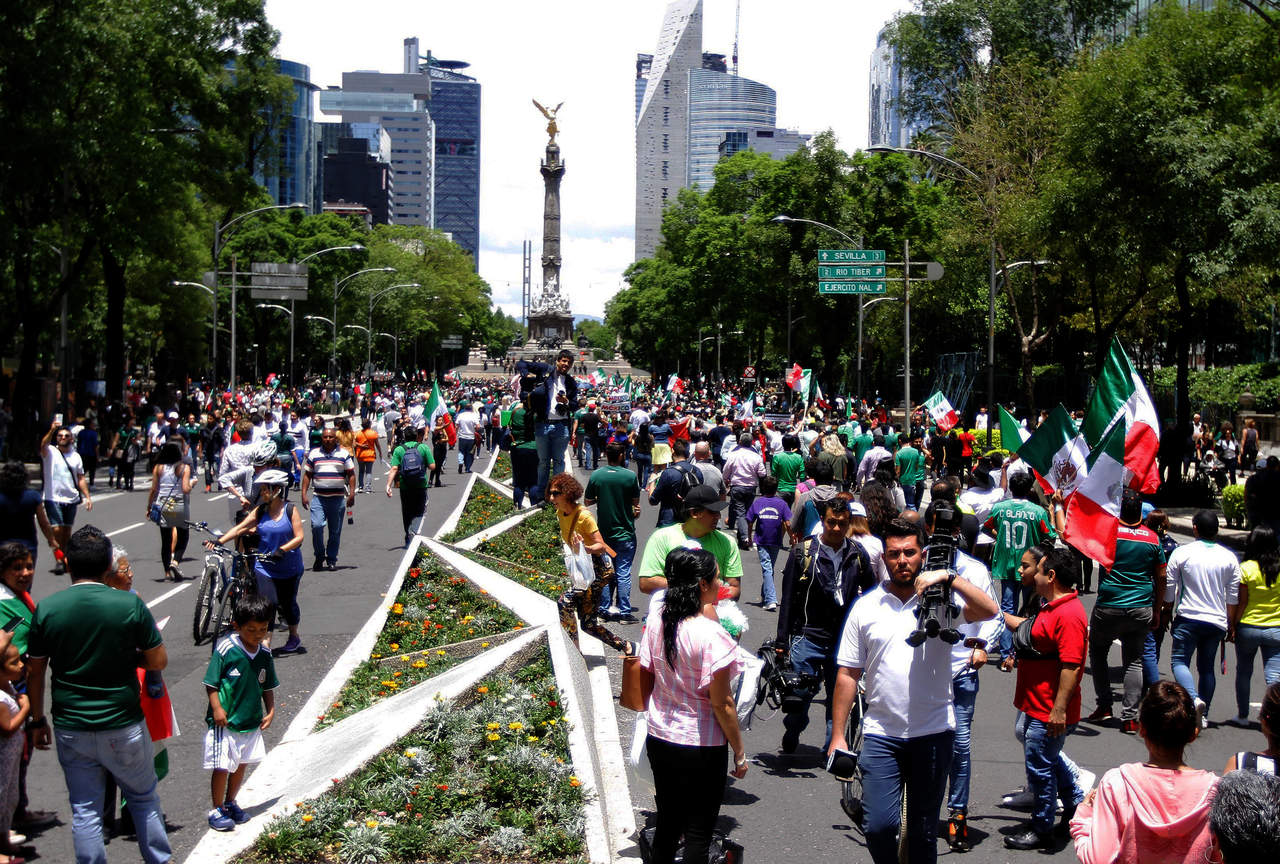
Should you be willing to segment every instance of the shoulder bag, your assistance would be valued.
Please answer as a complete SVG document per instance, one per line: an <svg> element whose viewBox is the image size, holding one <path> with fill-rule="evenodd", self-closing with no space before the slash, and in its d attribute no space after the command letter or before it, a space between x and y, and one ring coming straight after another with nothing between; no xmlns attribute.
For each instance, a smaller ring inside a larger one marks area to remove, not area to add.
<svg viewBox="0 0 1280 864"><path fill-rule="evenodd" d="M642 666L638 655L627 655L623 659L622 683L619 704L623 707L633 711L640 712L647 710L647 703L653 689L655 677L652 671Z"/></svg>

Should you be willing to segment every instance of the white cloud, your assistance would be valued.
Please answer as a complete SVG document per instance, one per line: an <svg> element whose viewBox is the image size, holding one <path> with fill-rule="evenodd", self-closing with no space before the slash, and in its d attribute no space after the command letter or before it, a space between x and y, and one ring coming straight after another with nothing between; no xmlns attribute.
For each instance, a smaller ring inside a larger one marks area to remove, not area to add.
<svg viewBox="0 0 1280 864"><path fill-rule="evenodd" d="M473 0L453 4L402 0L367 0L357 6L338 0L267 0L268 18L281 33L279 56L310 65L312 81L322 87L341 83L341 72L359 69L401 72L403 38L415 35L436 57L470 61L468 71L483 84L480 272L505 310L518 315L522 240L533 240L535 288L540 281L543 184L538 169L546 139L544 119L530 101L566 102L559 116L559 141L568 167L561 190L564 223L562 283L577 313L601 315L606 300L622 285L621 276L633 256L634 178L634 54L654 52L666 0ZM777 90L779 125L812 133L833 127L846 150L866 144L869 63L878 30L897 12L909 7L907 0L742 0L739 72ZM704 51L732 54L734 0L704 0Z"/></svg>

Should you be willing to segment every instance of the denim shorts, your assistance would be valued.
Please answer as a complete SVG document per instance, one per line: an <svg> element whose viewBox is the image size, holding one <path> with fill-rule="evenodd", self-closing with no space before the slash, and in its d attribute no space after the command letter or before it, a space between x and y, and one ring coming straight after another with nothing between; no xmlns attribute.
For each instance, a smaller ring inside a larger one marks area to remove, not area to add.
<svg viewBox="0 0 1280 864"><path fill-rule="evenodd" d="M62 503L46 500L42 502L49 521L52 526L73 526L78 506L78 503Z"/></svg>

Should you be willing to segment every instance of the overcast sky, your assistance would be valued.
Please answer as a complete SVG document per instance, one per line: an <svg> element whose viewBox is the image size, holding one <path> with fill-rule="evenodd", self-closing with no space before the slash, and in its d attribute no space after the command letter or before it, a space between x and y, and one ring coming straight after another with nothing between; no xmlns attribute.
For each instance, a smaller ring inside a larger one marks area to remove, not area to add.
<svg viewBox="0 0 1280 864"><path fill-rule="evenodd" d="M268 19L281 32L280 57L309 65L313 84L340 85L343 71L401 72L403 38L418 36L422 53L471 62L466 72L482 83L482 145L479 273L491 286L494 298L509 314L520 315L521 241L533 240L535 292L540 280L542 182L538 169L546 139L545 120L530 102L565 103L559 115L559 141L568 170L562 184L563 246L562 283L576 314L602 315L605 302L623 286L622 274L633 258L634 184L634 85L636 52L654 53L666 0L467 0L453 3L404 0L267 0ZM778 125L812 134L832 127L846 150L866 146L870 57L878 30L898 12L911 7L907 0L742 0L739 46L740 74L771 86L777 93ZM704 0L703 51L732 54L735 0Z"/></svg>

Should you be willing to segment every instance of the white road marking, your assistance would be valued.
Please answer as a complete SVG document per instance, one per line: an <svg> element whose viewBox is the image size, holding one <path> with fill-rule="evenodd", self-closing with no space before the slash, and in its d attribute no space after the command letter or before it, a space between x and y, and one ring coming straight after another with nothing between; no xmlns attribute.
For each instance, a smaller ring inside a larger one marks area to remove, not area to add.
<svg viewBox="0 0 1280 864"><path fill-rule="evenodd" d="M192 582L187 582L173 588L151 601L147 603L147 608L150 609L154 608L167 599L181 592L190 586Z"/></svg>
<svg viewBox="0 0 1280 864"><path fill-rule="evenodd" d="M146 521L140 521L115 530L116 531L107 532L106 537L113 537L146 524Z"/></svg>

